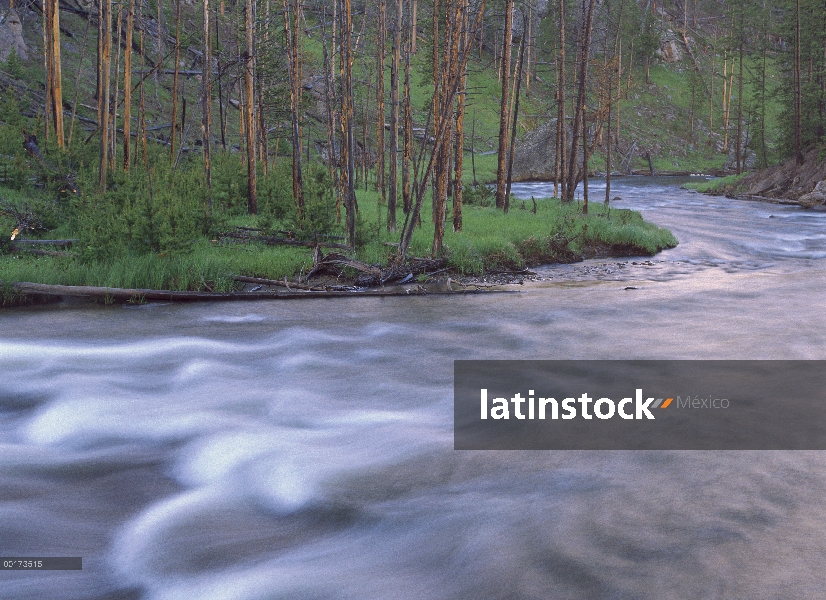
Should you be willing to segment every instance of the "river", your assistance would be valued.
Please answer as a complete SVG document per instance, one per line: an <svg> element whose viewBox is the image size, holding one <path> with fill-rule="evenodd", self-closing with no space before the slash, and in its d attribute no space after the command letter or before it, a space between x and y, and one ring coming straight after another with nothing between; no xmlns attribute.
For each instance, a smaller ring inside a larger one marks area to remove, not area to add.
<svg viewBox="0 0 826 600"><path fill-rule="evenodd" d="M405 297L114 307L75 305L4 310L0 321L0 554L8 556L83 556L83 571L0 572L0 596L7 599L273 600L278 599L765 599L826 597L826 454L819 452L489 452L452 450L453 359L826 359L826 212L710 197L678 189L674 180L628 177L611 183L616 207L634 209L675 233L681 245L651 258L606 259L537 269L542 280L521 286L521 293L457 297ZM548 196L547 184L517 184L513 193L522 198ZM590 198L601 200L600 181L593 181Z"/></svg>

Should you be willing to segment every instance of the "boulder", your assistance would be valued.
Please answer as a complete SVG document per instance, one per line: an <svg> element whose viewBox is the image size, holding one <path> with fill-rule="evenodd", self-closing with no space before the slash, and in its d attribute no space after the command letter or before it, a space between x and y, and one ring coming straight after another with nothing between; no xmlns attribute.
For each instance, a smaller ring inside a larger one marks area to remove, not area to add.
<svg viewBox="0 0 826 600"><path fill-rule="evenodd" d="M19 58L24 61L28 59L28 48L23 36L23 29L22 22L17 12L12 8L4 15L0 15L0 61L5 62L12 51L15 50Z"/></svg>
<svg viewBox="0 0 826 600"><path fill-rule="evenodd" d="M799 203L804 206L809 207L826 204L826 180L821 180L816 185L813 191L803 195L798 200Z"/></svg>
<svg viewBox="0 0 826 600"><path fill-rule="evenodd" d="M537 180L551 181L555 179L556 139L557 119L551 119L537 128L525 134L521 139L517 141L514 153L513 174L512 179L516 181ZM571 128L566 124L568 140L572 134ZM581 170L582 159L579 155L578 159Z"/></svg>

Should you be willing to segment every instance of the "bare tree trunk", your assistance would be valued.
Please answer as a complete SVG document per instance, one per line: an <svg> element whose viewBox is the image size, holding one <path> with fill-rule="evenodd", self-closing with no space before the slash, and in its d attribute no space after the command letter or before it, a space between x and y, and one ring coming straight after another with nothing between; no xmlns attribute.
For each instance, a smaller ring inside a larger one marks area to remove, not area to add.
<svg viewBox="0 0 826 600"><path fill-rule="evenodd" d="M101 48L101 85L103 95L101 105L101 118L99 122L101 132L100 147L99 180L99 187L102 192L106 190L108 160L109 140L110 80L111 46L111 0L100 0L99 4L102 24L103 36Z"/></svg>
<svg viewBox="0 0 826 600"><path fill-rule="evenodd" d="M557 181L561 181L561 198L567 198L567 179L564 175L566 162L567 144L567 129L565 125L565 110L566 102L565 93L566 83L565 46L566 40L565 27L566 23L565 6L565 0L559 0L560 22L559 34L560 38L559 49L559 67L558 102L558 143L559 151L557 155L556 176Z"/></svg>
<svg viewBox="0 0 826 600"><path fill-rule="evenodd" d="M342 0L340 33L341 37L342 87L341 99L342 105L341 116L342 128L345 141L346 163L343 170L342 176L345 198L345 205L350 248L355 249L355 213L357 209L354 185L354 156L353 111L352 68L353 61L351 36L352 22L350 0Z"/></svg>
<svg viewBox="0 0 826 600"><path fill-rule="evenodd" d="M404 110L403 127L403 138L402 181L403 211L405 215L409 215L412 208L411 187L410 174L413 149L412 115L410 69L410 56L412 51L411 46L415 38L409 36L405 54Z"/></svg>
<svg viewBox="0 0 826 600"><path fill-rule="evenodd" d="M717 50L716 43L716 33L712 42L711 65L711 72L709 85L710 89L709 94L709 144L711 145L713 138L713 107L714 91L715 69L715 59Z"/></svg>
<svg viewBox="0 0 826 600"><path fill-rule="evenodd" d="M454 70L450 81L445 83L445 96L438 109L446 111L443 119L440 119L441 127L436 130L434 138L434 145L425 171L421 179L417 184L416 199L412 211L405 221L400 239L399 250L396 260L398 264L402 264L406 258L412 236L413 230L418 222L424 196L434 164L443 144L447 143L446 134L448 128L446 124L450 121L448 117L459 85L459 74L466 68L469 51L469 47L462 55L458 69ZM484 12L485 0L482 0L476 17L472 35L475 35L479 28Z"/></svg>
<svg viewBox="0 0 826 600"><path fill-rule="evenodd" d="M574 117L571 152L569 159L569 167L567 189L567 194L564 200L569 202L573 200L575 190L577 183L577 148L580 132L580 125L584 126L584 117L586 96L587 70L589 60L591 36L593 24L593 16L595 0L588 0L587 9L583 15L583 21L581 33L581 44L579 60L579 79L578 84L579 88L577 100L576 113ZM587 165L583 165L583 170L587 170Z"/></svg>
<svg viewBox="0 0 826 600"><path fill-rule="evenodd" d="M532 45L533 6L533 0L528 0L527 35L527 48L526 46L525 73L526 97L530 96L531 71Z"/></svg>
<svg viewBox="0 0 826 600"><path fill-rule="evenodd" d="M453 136L453 100L448 98L450 86L457 91L461 83L461 71L457 70L459 65L458 54L461 7L457 0L447 0L445 7L446 24L444 53L442 59L441 85L439 110L442 123L444 140L436 156L435 173L436 192L434 196L434 238L432 246L432 256L441 255L444 233L450 164L450 153Z"/></svg>
<svg viewBox="0 0 826 600"><path fill-rule="evenodd" d="M463 182L464 127L466 96L466 86L467 74L466 69L461 72L457 96L456 125L456 143L454 169L453 202L453 232L462 232ZM468 26L469 0L460 0L460 15L461 45L458 51L460 56L469 52L470 40L468 36ZM458 66L458 55L456 62Z"/></svg>
<svg viewBox="0 0 826 600"><path fill-rule="evenodd" d="M795 43L793 65L793 100L794 104L793 117L794 139L796 160L797 164L803 164L802 137L802 102L801 59L801 37L800 0L796 0L795 27Z"/></svg>
<svg viewBox="0 0 826 600"><path fill-rule="evenodd" d="M264 176L267 177L269 166L268 129L264 105L264 92L263 69L257 69L258 83L258 102L259 110L258 114L259 120L259 156L262 162ZM269 51L270 32L269 25L271 21L271 0L265 0L265 22L259 27L263 29L264 49L265 52ZM261 38L261 31L259 31L259 41ZM308 137L308 149L309 147L309 135Z"/></svg>
<svg viewBox="0 0 826 600"><path fill-rule="evenodd" d="M209 0L203 0L203 23L202 56L203 63L202 68L202 145L204 161L205 179L209 205L212 208L211 183L211 127L212 61L210 37Z"/></svg>
<svg viewBox="0 0 826 600"><path fill-rule="evenodd" d="M322 3L322 19L321 23L322 33L323 60L325 72L325 111L327 135L327 155L328 175L334 187L336 214L336 220L340 223L340 195L338 190L337 179L338 156L335 147L335 125L333 115L333 73L332 60L329 53L326 41L326 5ZM278 142L276 142L276 156L277 158ZM333 0L334 6L337 0Z"/></svg>
<svg viewBox="0 0 826 600"><path fill-rule="evenodd" d="M736 173L739 175L742 169L741 160L741 148L743 143L742 138L742 115L743 101L742 97L743 91L743 42L741 39L739 53L739 72L738 95L737 133L736 136Z"/></svg>
<svg viewBox="0 0 826 600"><path fill-rule="evenodd" d="M411 48L410 53L415 54L416 53L417 41L417 16L418 0L412 0L412 18L410 40L411 38Z"/></svg>
<svg viewBox="0 0 826 600"><path fill-rule="evenodd" d="M292 171L293 195L298 209L299 219L303 218L304 206L301 148L300 127L300 95L301 87L298 79L297 50L297 31L290 24L290 7L287 0L283 1L283 14L285 29L285 43L287 50L288 75L290 83L291 136L293 166ZM293 5L293 11L298 11L297 5Z"/></svg>
<svg viewBox="0 0 826 600"><path fill-rule="evenodd" d="M502 86L500 110L500 122L498 143L496 189L496 208L504 209L507 200L505 196L506 178L505 166L508 147L509 113L510 100L509 95L511 51L514 0L505 0L505 24L503 40L502 77Z"/></svg>
<svg viewBox="0 0 826 600"><path fill-rule="evenodd" d="M389 174L387 206L388 210L387 217L387 231L396 232L396 220L398 177L398 152L399 138L398 134L399 124L399 83L401 38L402 18L403 14L402 7L402 0L396 0L395 15L395 23L393 37L393 54L391 68L391 100L390 131Z"/></svg>
<svg viewBox="0 0 826 600"><path fill-rule="evenodd" d="M516 85L514 95L515 95L511 133L511 137L508 155L507 179L505 197L504 212L507 213L509 209L509 202L512 179L512 169L514 157L514 150L517 132L521 84L523 71L523 66L525 51L525 36L523 35L521 40L520 51L516 73Z"/></svg>
<svg viewBox="0 0 826 600"><path fill-rule="evenodd" d="M376 189L381 195L380 205L387 205L387 194L385 178L385 139L384 135L385 125L385 83L384 76L386 40L386 0L380 0L379 7L379 18L376 43L377 49L376 55L377 61L377 85L376 92L377 106L376 129L377 150L376 177Z"/></svg>
<svg viewBox="0 0 826 600"><path fill-rule="evenodd" d="M256 145L254 110L254 59L255 51L253 29L253 0L245 0L244 16L246 49L244 57L244 74L245 90L244 121L246 141L248 185L248 214L257 214L257 184L256 161ZM300 145L297 151L300 155Z"/></svg>
<svg viewBox="0 0 826 600"><path fill-rule="evenodd" d="M51 29L50 36L51 50L51 81L52 109L56 134L56 140L59 148L64 148L64 128L62 94L61 53L59 7L58 0L46 0L51 7L50 12Z"/></svg>
<svg viewBox="0 0 826 600"><path fill-rule="evenodd" d="M588 214L589 189L588 169L589 157L589 149L587 137L588 128L587 125L586 113L583 109L581 117L583 122L582 125L583 162L583 214Z"/></svg>
<svg viewBox="0 0 826 600"><path fill-rule="evenodd" d="M44 98L44 141L48 142L49 138L49 131L52 108L52 92L51 94L53 70L51 66L52 56L50 51L52 30L50 22L51 0L41 0L41 8L43 15L43 54L44 76L45 93ZM100 50L98 52L98 78L100 71ZM98 45L98 49L100 49L100 35L99 34ZM98 104L98 116L100 116L100 110Z"/></svg>
<svg viewBox="0 0 826 600"><path fill-rule="evenodd" d="M172 91L172 116L171 120L172 126L170 136L170 155L173 161L175 160L175 151L176 129L178 101L178 88L180 53L180 37L181 11L180 0L176 0L176 29L175 40L174 63L174 71ZM208 67L204 64L203 68L204 72Z"/></svg>

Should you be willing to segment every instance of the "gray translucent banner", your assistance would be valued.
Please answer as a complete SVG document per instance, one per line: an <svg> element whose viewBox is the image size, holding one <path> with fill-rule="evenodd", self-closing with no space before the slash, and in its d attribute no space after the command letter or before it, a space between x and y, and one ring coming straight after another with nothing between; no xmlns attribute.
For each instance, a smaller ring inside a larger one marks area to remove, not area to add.
<svg viewBox="0 0 826 600"><path fill-rule="evenodd" d="M454 361L454 448L458 450L596 449L609 450L826 450L826 361Z"/></svg>
<svg viewBox="0 0 826 600"><path fill-rule="evenodd" d="M0 570L26 570L30 571L47 570L82 570L82 557L0 557Z"/></svg>

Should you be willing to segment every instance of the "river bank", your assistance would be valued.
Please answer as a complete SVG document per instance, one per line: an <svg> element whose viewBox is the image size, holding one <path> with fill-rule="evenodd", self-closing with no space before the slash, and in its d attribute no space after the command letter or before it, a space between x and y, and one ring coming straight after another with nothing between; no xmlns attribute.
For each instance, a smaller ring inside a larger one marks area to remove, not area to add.
<svg viewBox="0 0 826 600"><path fill-rule="evenodd" d="M556 200L515 200L507 214L490 206L471 204L465 206L462 232L446 231L444 257L428 258L434 227L427 212L422 217L422 226L415 231L407 263L398 266L393 259L399 235L383 228L382 215L368 199L363 202L362 228L371 234L362 239L355 254L327 246L339 245L322 243L318 248L270 243L271 237L254 219L235 224L229 234L196 241L185 251L152 253L116 252L106 259L90 259L81 239L66 251L49 255L31 254L20 246L0 258L0 281L4 281L3 301L7 304L22 302L22 288L13 289L19 283L195 293L242 293L255 287L238 278L254 278L282 282L297 287L340 287L373 288L401 283L426 286L433 279L509 275L539 264L579 261L587 257L652 255L678 242L668 230L646 222L638 212L592 203L586 216L581 203L563 204ZM71 238L73 232L65 231L61 238ZM145 294L125 294L138 297Z"/></svg>

